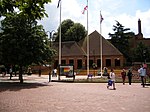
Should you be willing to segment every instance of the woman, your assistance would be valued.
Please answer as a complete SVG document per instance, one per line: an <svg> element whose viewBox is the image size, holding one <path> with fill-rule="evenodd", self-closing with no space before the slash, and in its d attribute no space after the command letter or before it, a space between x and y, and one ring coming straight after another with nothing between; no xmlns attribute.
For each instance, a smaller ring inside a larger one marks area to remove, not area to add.
<svg viewBox="0 0 150 112"><path fill-rule="evenodd" d="M113 90L116 90L115 85L115 74L113 69L111 69L109 76L110 77L109 81L111 81L113 86ZM109 88L110 85L108 84L107 88Z"/></svg>
<svg viewBox="0 0 150 112"><path fill-rule="evenodd" d="M126 73L124 68L121 73L123 84L124 85L125 85Z"/></svg>

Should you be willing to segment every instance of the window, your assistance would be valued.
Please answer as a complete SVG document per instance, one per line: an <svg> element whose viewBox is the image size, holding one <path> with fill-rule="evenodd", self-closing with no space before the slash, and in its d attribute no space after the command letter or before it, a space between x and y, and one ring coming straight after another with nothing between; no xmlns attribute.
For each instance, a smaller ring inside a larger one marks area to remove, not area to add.
<svg viewBox="0 0 150 112"><path fill-rule="evenodd" d="M70 59L69 62L70 65L74 65L74 60L72 59Z"/></svg>
<svg viewBox="0 0 150 112"><path fill-rule="evenodd" d="M77 68L80 69L82 68L82 61L83 60L79 59L77 61Z"/></svg>
<svg viewBox="0 0 150 112"><path fill-rule="evenodd" d="M93 68L93 65L92 67L93 63L93 60L89 60L89 68Z"/></svg>
<svg viewBox="0 0 150 112"><path fill-rule="evenodd" d="M66 64L66 60L61 60L61 64L64 65Z"/></svg>
<svg viewBox="0 0 150 112"><path fill-rule="evenodd" d="M111 65L111 59L106 59L106 67L110 67Z"/></svg>
<svg viewBox="0 0 150 112"><path fill-rule="evenodd" d="M115 66L120 66L120 59L118 58L116 59L115 60Z"/></svg>
<svg viewBox="0 0 150 112"><path fill-rule="evenodd" d="M97 67L100 67L101 65L101 59L97 59Z"/></svg>

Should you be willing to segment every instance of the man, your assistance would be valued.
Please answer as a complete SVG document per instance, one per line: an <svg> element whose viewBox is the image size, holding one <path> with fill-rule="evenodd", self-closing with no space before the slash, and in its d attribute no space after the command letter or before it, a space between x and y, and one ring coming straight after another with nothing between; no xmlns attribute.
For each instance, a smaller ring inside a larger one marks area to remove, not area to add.
<svg viewBox="0 0 150 112"><path fill-rule="evenodd" d="M141 78L142 86L145 87L145 81L144 81L146 74L146 68L144 68L141 64L141 67L138 71Z"/></svg>

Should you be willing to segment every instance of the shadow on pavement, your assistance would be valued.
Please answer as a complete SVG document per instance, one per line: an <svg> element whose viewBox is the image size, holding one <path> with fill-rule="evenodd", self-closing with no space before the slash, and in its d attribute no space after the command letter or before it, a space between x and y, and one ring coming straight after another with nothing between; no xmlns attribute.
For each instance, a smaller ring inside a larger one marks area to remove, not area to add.
<svg viewBox="0 0 150 112"><path fill-rule="evenodd" d="M47 86L53 86L48 84L50 83L44 82L46 83L36 83L30 82L32 83L28 82L28 83L25 82L22 84L18 82L0 82L0 92L9 91L19 91L23 89L30 89L42 87Z"/></svg>

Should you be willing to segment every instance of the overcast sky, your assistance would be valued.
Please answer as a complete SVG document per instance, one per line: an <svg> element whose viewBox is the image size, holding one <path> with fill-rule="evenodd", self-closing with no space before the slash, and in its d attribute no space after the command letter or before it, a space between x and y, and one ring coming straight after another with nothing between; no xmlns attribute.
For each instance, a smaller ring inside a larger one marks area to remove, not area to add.
<svg viewBox="0 0 150 112"><path fill-rule="evenodd" d="M112 29L114 24L115 26L116 24L115 20L119 21L126 28L130 28L136 35L138 32L137 25L139 17L141 20L142 28L142 32L145 38L150 38L150 0L88 0L89 4L88 8L89 12L89 34L96 30L99 32L100 30L100 10L104 19L102 23L102 34L105 38L109 38L108 33L114 33ZM82 12L87 3L87 0L62 0L62 21L66 19L70 19L83 25L87 28L86 13L83 16ZM46 5L46 11L49 17L45 18L41 21L39 23L43 25L46 31L50 31L54 30L57 31L59 24L59 17L60 19L59 13L59 9L57 8L58 0L52 0L52 2L51 3Z"/></svg>

